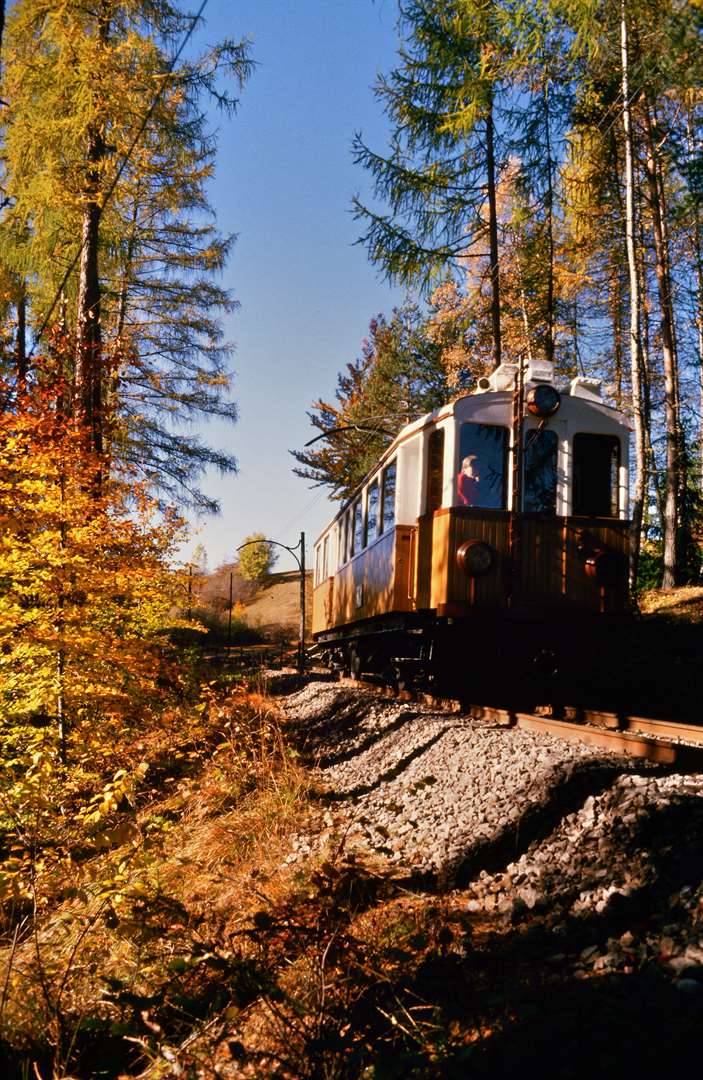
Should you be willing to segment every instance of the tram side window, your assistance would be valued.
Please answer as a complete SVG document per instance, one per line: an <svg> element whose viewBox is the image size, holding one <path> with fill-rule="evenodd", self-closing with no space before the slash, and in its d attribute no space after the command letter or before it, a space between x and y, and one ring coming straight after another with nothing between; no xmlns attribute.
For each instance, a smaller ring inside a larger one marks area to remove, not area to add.
<svg viewBox="0 0 703 1080"><path fill-rule="evenodd" d="M393 527L395 520L396 467L396 463L393 462L384 469L382 477L382 487L381 520L379 524L379 534L384 533Z"/></svg>
<svg viewBox="0 0 703 1080"><path fill-rule="evenodd" d="M573 485L572 514L579 516L606 517L618 517L618 477L620 461L620 441L614 436L580 433L573 437Z"/></svg>
<svg viewBox="0 0 703 1080"><path fill-rule="evenodd" d="M436 429L429 435L426 500L426 512L430 513L440 508L442 500L444 453L444 429Z"/></svg>
<svg viewBox="0 0 703 1080"><path fill-rule="evenodd" d="M319 585L322 579L321 574L322 552L321 546L316 547L315 575L315 585Z"/></svg>
<svg viewBox="0 0 703 1080"><path fill-rule="evenodd" d="M326 580L329 575L329 537L325 536L323 544L322 565L322 580Z"/></svg>
<svg viewBox="0 0 703 1080"><path fill-rule="evenodd" d="M354 504L353 513L353 534L352 538L353 546L352 554L357 554L363 549L364 543L363 516L361 499Z"/></svg>
<svg viewBox="0 0 703 1080"><path fill-rule="evenodd" d="M503 426L474 423L463 423L460 430L459 472L457 476L457 501L460 506L471 506L487 509L506 509L508 430Z"/></svg>
<svg viewBox="0 0 703 1080"><path fill-rule="evenodd" d="M369 486L367 500L366 533L366 544L372 543L376 538L378 534L377 528L378 524L379 494L379 484L377 479Z"/></svg>
<svg viewBox="0 0 703 1080"><path fill-rule="evenodd" d="M354 552L353 543L353 512L350 508L345 515L345 561L351 558Z"/></svg>
<svg viewBox="0 0 703 1080"><path fill-rule="evenodd" d="M525 432L523 476L523 509L528 512L547 514L554 514L556 509L558 437L556 431L532 429Z"/></svg>

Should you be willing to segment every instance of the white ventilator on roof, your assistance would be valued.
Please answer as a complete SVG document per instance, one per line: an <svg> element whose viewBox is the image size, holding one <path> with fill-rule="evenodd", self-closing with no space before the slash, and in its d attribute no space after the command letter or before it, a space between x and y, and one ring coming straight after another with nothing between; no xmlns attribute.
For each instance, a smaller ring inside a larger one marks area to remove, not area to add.
<svg viewBox="0 0 703 1080"><path fill-rule="evenodd" d="M488 376L480 377L477 381L477 393L484 393L490 391L496 391L513 390L518 369L516 364L508 363L503 363Z"/></svg>
<svg viewBox="0 0 703 1080"><path fill-rule="evenodd" d="M544 383L553 384L554 380L554 364L545 360L531 360L526 367L525 376L525 383Z"/></svg>
<svg viewBox="0 0 703 1080"><path fill-rule="evenodd" d="M514 363L502 363L489 376L479 378L477 382L477 392L482 393L493 391L512 391L515 387L518 370L518 365ZM546 360L532 360L524 367L524 380L526 385L530 383L554 383L554 365Z"/></svg>
<svg viewBox="0 0 703 1080"><path fill-rule="evenodd" d="M519 366L513 363L503 363L488 376L479 377L475 393L482 393L514 390ZM568 391L570 396L594 402L602 401L602 381L591 377L578 376L570 380ZM554 365L546 360L532 360L524 366L524 384L555 384Z"/></svg>
<svg viewBox="0 0 703 1080"><path fill-rule="evenodd" d="M590 378L582 376L577 376L570 381L569 388L569 392L572 397L576 397L591 401L600 401L602 396L601 392L602 382L600 379Z"/></svg>

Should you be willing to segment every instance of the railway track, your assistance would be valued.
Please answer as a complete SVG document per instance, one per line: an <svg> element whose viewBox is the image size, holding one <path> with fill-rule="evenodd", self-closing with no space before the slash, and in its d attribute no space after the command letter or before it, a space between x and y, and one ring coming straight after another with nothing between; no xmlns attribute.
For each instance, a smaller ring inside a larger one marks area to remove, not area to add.
<svg viewBox="0 0 703 1080"><path fill-rule="evenodd" d="M342 684L363 688L383 696L392 696L425 704L437 709L454 712L462 711L480 719L486 719L502 726L549 734L563 739L576 741L664 765L675 765L681 771L703 770L703 726L571 706L560 707L556 714L548 710L533 712L475 704L468 705L452 698L440 698L427 693L405 691L395 695L387 688L368 681L342 678Z"/></svg>

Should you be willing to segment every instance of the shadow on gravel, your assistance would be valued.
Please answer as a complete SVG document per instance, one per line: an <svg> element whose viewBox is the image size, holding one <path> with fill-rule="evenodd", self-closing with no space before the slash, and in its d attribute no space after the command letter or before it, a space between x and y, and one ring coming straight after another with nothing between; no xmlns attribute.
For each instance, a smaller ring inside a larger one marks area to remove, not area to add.
<svg viewBox="0 0 703 1080"><path fill-rule="evenodd" d="M290 1080L360 1080L371 1075L386 1080L447 1080L527 1078L581 1080L628 1077L662 1080L699 1060L703 993L678 990L650 949L647 966L640 969L637 956L623 948L618 970L599 973L579 962L584 947L597 945L596 953L605 952L626 928L638 932L639 921L623 921L621 910L554 921L548 911L532 914L516 927L501 918L469 915L453 899L450 905L417 899L361 921L358 913L381 908L393 884L365 875L361 866L324 870L299 906L272 912L273 923L285 933L281 946L284 994L266 942L262 952L280 1056L286 1058L279 1070L248 1073ZM672 917L668 889L701 867L665 843L660 865L661 875L649 896L646 930L662 934ZM309 948L324 950L325 978L322 997L306 967L292 984L290 959ZM655 815L653 839L666 840L690 807L685 799L674 814ZM261 1064L260 1060L239 1045L242 1063Z"/></svg>
<svg viewBox="0 0 703 1080"><path fill-rule="evenodd" d="M394 780L414 761L420 757L444 736L449 729L448 727L443 727L437 731L425 742L415 748L392 767L384 772L378 774L371 783L360 785L342 792L325 792L321 797L322 801L331 803L344 801L368 794L377 789L382 783Z"/></svg>
<svg viewBox="0 0 703 1080"><path fill-rule="evenodd" d="M655 968L632 974L616 972L585 979L555 972L561 962L549 936L543 933L500 940L466 964L460 984L448 965L444 964L445 989L433 998L442 1015L441 1026L451 1030L475 1027L484 1035L473 1044L448 1048L445 1057L436 1066L429 1063L415 1075L439 1077L506 1078L514 1076L587 1080L598 1078L634 1077L641 1080L677 1075L682 1067L700 1060L700 1026L703 1019L703 993L688 998ZM434 985L441 984L438 971ZM426 984L416 989L427 992Z"/></svg>
<svg viewBox="0 0 703 1080"><path fill-rule="evenodd" d="M521 857L533 842L545 839L565 816L579 810L587 797L602 794L624 770L621 766L599 762L594 765L588 764L576 769L565 782L555 787L547 801L540 805L533 804L521 818L490 839L476 842L468 852L452 862L445 863L436 874L417 874L403 880L404 887L435 893L441 893L453 888L463 888L483 870L489 873L496 873Z"/></svg>
<svg viewBox="0 0 703 1080"><path fill-rule="evenodd" d="M391 723L380 729L371 733L366 737L344 750L336 753L322 754L316 759L319 767L326 768L347 762L364 753L389 735L402 729L408 722L416 720L418 714L413 711L399 714Z"/></svg>
<svg viewBox="0 0 703 1080"><path fill-rule="evenodd" d="M300 721L293 716L290 722L290 735L300 751L309 762L317 762L320 753L340 739L353 734L368 712L368 702L357 695L357 694L342 694L328 706L322 715Z"/></svg>

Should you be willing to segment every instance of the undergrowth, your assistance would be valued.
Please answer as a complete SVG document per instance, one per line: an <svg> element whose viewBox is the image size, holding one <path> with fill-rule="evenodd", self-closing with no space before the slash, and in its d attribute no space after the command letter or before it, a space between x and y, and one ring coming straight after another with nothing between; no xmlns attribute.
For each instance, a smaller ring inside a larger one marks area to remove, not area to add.
<svg viewBox="0 0 703 1080"><path fill-rule="evenodd" d="M315 830L322 806L270 699L249 689L209 685L196 701L170 710L148 729L125 731L101 760L83 760L74 739L70 766L58 771L39 759L24 807L5 799L0 968L0 1064L3 1076L52 1080L129 1077L238 1077L325 1078L434 1076L440 1067L461 1068L482 1032L472 1010L459 1023L452 1001L470 993L471 924L465 913L447 902L406 895L383 868L345 855L343 839L296 869L286 862L292 833Z"/></svg>
<svg viewBox="0 0 703 1080"><path fill-rule="evenodd" d="M148 729L126 731L106 743L103 757L81 755L77 731L65 769L38 752L27 770L3 787L0 861L0 1065L5 1076L112 1076L142 1068L157 1047L185 1037L230 996L229 981L241 982L241 972L232 965L231 924L251 902L248 893L263 864L275 862L278 847L306 806L309 779L285 744L277 714L260 694L206 685L197 702L169 710Z"/></svg>

